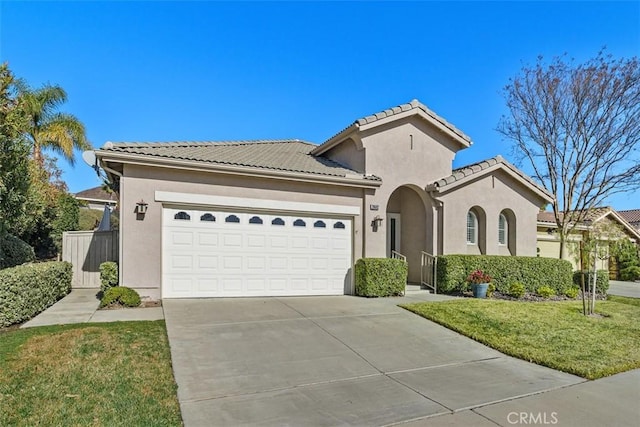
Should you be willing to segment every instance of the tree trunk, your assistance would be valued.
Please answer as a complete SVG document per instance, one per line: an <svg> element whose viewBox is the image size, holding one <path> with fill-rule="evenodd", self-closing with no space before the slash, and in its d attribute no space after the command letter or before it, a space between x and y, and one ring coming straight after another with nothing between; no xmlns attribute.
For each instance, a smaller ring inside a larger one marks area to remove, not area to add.
<svg viewBox="0 0 640 427"><path fill-rule="evenodd" d="M558 230L560 242L559 253L559 259L564 259L565 249L566 243L565 234L564 230L560 229Z"/></svg>

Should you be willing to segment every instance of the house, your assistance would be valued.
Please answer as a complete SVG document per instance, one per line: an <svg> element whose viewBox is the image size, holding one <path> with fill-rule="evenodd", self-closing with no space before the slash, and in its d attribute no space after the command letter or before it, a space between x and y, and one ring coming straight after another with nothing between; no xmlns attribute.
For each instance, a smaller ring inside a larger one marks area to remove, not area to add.
<svg viewBox="0 0 640 427"><path fill-rule="evenodd" d="M587 269L583 245L588 235L600 229L599 238L605 240L616 240L624 237L640 244L640 230L632 226L621 213L610 207L599 207L588 210L584 213L583 217L567 238L566 251L564 258L572 263L574 270ZM538 247L538 255L544 257L559 258L560 241L557 231L557 226L553 212L541 211L538 215L537 231ZM612 278L616 279L616 264L604 256L596 261L597 268L609 271Z"/></svg>
<svg viewBox="0 0 640 427"><path fill-rule="evenodd" d="M635 228L640 230L640 209L634 209L632 210L621 210L617 211L619 215Z"/></svg>
<svg viewBox="0 0 640 427"><path fill-rule="evenodd" d="M536 218L540 207L552 201L552 196L500 156L454 170L451 165L457 152L471 147L471 138L416 100L357 120L319 145L297 140L236 141L228 142L106 143L96 154L100 165L119 186L121 212L120 225L120 283L153 298L262 296L351 294L354 290L353 265L361 257L407 257L410 282L420 282L423 254L491 254L536 256Z"/></svg>
<svg viewBox="0 0 640 427"><path fill-rule="evenodd" d="M116 207L118 199L117 198L117 194L108 192L101 187L95 187L75 193L74 197L78 200L84 202L86 208L103 211L105 206L112 210Z"/></svg>

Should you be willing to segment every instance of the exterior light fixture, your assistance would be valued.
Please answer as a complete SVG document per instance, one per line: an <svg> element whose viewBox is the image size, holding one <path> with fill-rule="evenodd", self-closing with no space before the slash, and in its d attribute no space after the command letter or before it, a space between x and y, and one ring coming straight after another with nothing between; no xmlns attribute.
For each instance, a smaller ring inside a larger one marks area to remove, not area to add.
<svg viewBox="0 0 640 427"><path fill-rule="evenodd" d="M383 221L383 218L378 215L376 215L372 221L372 223L371 223L373 231L376 232L381 225Z"/></svg>
<svg viewBox="0 0 640 427"><path fill-rule="evenodd" d="M142 215L146 214L148 206L148 205L142 198L140 201L136 203L136 213Z"/></svg>

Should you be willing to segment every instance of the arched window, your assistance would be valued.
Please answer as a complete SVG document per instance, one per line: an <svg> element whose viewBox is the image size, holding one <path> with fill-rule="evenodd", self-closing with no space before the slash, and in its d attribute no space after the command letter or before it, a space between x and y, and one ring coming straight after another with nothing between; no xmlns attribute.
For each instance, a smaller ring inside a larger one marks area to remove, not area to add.
<svg viewBox="0 0 640 427"><path fill-rule="evenodd" d="M213 222L215 222L216 221L215 216L210 213L205 213L200 217L200 221Z"/></svg>
<svg viewBox="0 0 640 427"><path fill-rule="evenodd" d="M232 214L232 215L227 216L225 220L226 223L239 223L240 221L239 217L236 217L238 216Z"/></svg>
<svg viewBox="0 0 640 427"><path fill-rule="evenodd" d="M508 222L506 216L502 213L499 214L498 223L498 243L501 245L507 245L508 239Z"/></svg>
<svg viewBox="0 0 640 427"><path fill-rule="evenodd" d="M179 220L190 220L190 215L182 210L174 215L174 219Z"/></svg>
<svg viewBox="0 0 640 427"><path fill-rule="evenodd" d="M301 219L296 219L298 220L294 221L293 225L297 227L305 227L306 225L306 223Z"/></svg>
<svg viewBox="0 0 640 427"><path fill-rule="evenodd" d="M271 221L272 225L284 226L285 224L284 220L283 220L280 218L276 218Z"/></svg>
<svg viewBox="0 0 640 427"><path fill-rule="evenodd" d="M468 211L467 218L467 230L466 235L467 243L474 245L478 243L478 220L476 214L472 211Z"/></svg>
<svg viewBox="0 0 640 427"><path fill-rule="evenodd" d="M249 221L250 224L263 224L263 220L261 218L257 216L253 216Z"/></svg>
<svg viewBox="0 0 640 427"><path fill-rule="evenodd" d="M341 222L336 222L333 227L335 229L345 229L345 224Z"/></svg>
<svg viewBox="0 0 640 427"><path fill-rule="evenodd" d="M319 220L315 222L314 225L315 228L326 228L326 226L325 222Z"/></svg>

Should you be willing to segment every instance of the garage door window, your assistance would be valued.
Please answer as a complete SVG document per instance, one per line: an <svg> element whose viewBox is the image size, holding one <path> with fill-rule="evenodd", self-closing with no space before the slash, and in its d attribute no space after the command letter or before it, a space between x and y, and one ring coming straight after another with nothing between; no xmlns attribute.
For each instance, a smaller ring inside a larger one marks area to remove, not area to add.
<svg viewBox="0 0 640 427"><path fill-rule="evenodd" d="M200 217L200 221L210 222L214 222L216 221L215 216L210 213L206 213Z"/></svg>
<svg viewBox="0 0 640 427"><path fill-rule="evenodd" d="M228 223L240 223L240 219L235 215L230 215L226 217L225 222Z"/></svg>
<svg viewBox="0 0 640 427"><path fill-rule="evenodd" d="M341 222L336 222L333 227L335 229L345 229L345 224Z"/></svg>
<svg viewBox="0 0 640 427"><path fill-rule="evenodd" d="M183 211L180 211L174 215L174 219L179 220L190 220L190 215Z"/></svg>
<svg viewBox="0 0 640 427"><path fill-rule="evenodd" d="M306 227L306 223L301 219L296 219L298 220L294 221L293 225L297 227Z"/></svg>
<svg viewBox="0 0 640 427"><path fill-rule="evenodd" d="M284 226L285 224L284 220L280 218L276 218L272 220L271 224L274 225L280 226Z"/></svg>
<svg viewBox="0 0 640 427"><path fill-rule="evenodd" d="M324 221L319 220L314 223L314 228L326 228L326 225Z"/></svg>
<svg viewBox="0 0 640 427"><path fill-rule="evenodd" d="M263 220L261 218L257 216L253 216L249 221L250 224L263 224Z"/></svg>

